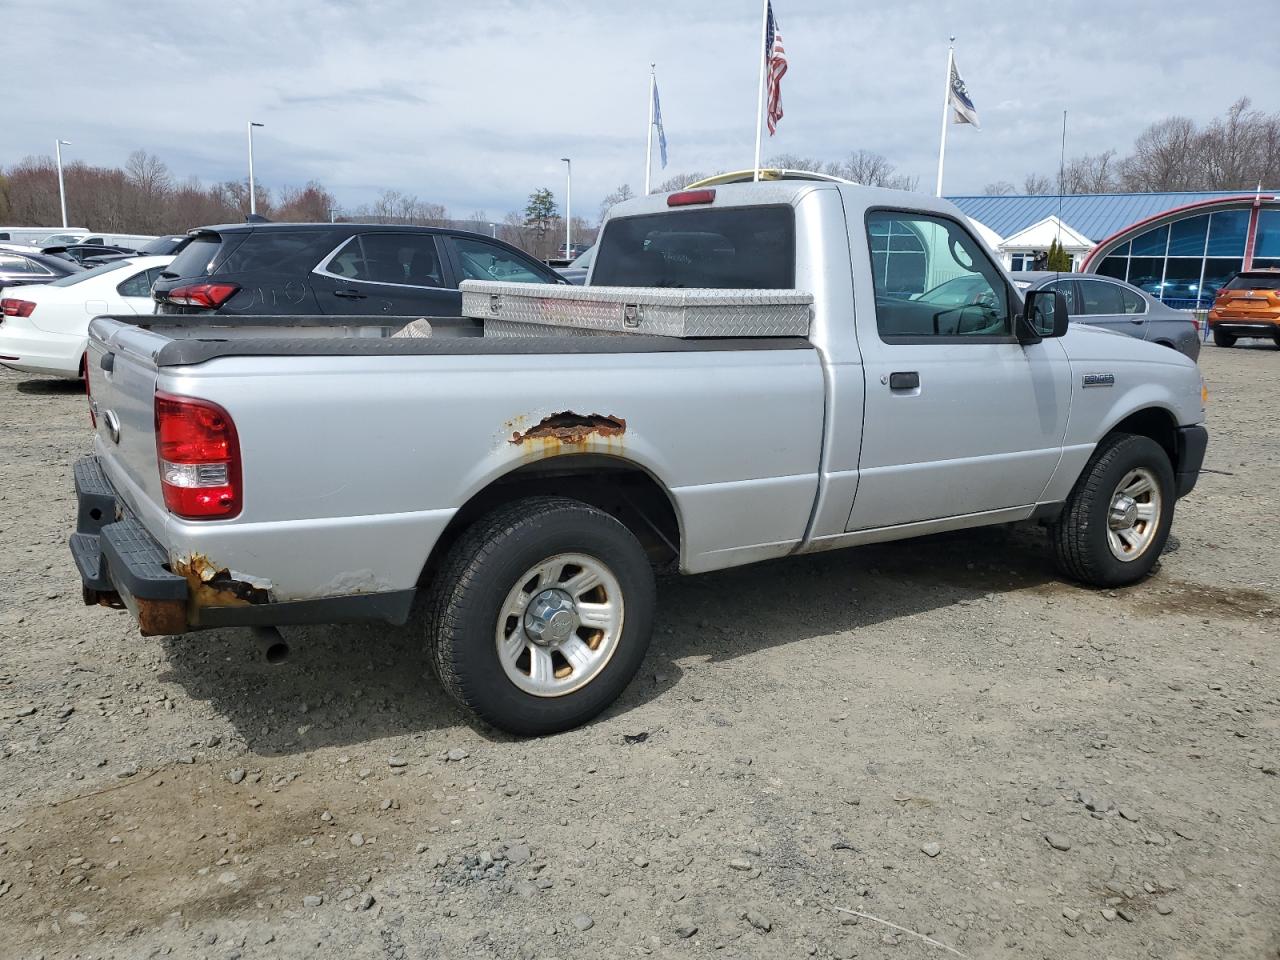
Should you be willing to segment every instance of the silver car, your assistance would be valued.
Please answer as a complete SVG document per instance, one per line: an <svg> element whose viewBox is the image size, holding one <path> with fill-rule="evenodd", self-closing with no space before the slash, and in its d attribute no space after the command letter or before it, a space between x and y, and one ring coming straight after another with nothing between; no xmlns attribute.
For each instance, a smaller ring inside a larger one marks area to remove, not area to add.
<svg viewBox="0 0 1280 960"><path fill-rule="evenodd" d="M1188 313L1169 307L1137 287L1119 280L1099 275L1038 271L1023 271L1010 273L1020 291L1035 289L1051 289L1060 291L1066 300L1071 320L1098 326L1175 349L1196 361L1200 351L1200 336Z"/></svg>

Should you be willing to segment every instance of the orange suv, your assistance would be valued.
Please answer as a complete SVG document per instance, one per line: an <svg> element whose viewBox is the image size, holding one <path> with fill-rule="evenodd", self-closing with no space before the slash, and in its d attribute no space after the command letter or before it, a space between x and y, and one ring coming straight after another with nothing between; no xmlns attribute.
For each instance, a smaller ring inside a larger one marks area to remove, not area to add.
<svg viewBox="0 0 1280 960"><path fill-rule="evenodd" d="M1280 270L1260 270L1239 273L1218 291L1208 317L1215 344L1224 347L1233 346L1238 337L1259 337L1273 339L1280 347Z"/></svg>

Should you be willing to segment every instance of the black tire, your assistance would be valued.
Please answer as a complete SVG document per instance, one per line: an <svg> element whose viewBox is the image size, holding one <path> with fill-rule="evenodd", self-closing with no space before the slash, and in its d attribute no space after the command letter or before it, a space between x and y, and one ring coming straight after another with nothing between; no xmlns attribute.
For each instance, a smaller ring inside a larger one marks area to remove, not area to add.
<svg viewBox="0 0 1280 960"><path fill-rule="evenodd" d="M1235 345L1237 338L1236 336L1225 332L1215 328L1213 331L1213 339L1216 346L1223 347L1231 347Z"/></svg>
<svg viewBox="0 0 1280 960"><path fill-rule="evenodd" d="M427 607L427 637L436 671L447 692L465 709L498 728L518 736L537 736L571 729L592 719L614 702L637 672L650 642L656 602L654 576L644 550L628 528L607 513L582 502L562 497L533 497L502 506L473 524L451 548L433 580ZM585 686L559 696L540 696L524 691L506 676L495 639L499 616L510 591L531 567L562 553L584 553L604 565L620 584L624 614L613 654Z"/></svg>
<svg viewBox="0 0 1280 960"><path fill-rule="evenodd" d="M1058 520L1050 529L1057 565L1068 577L1093 586L1112 587L1133 583L1148 575L1163 551L1172 523L1175 499L1175 478L1168 454L1159 444L1147 437L1129 434L1112 434L1100 443L1075 485ZM1109 513L1113 496L1122 481L1133 469L1145 468L1154 476L1162 504L1153 538L1139 555L1130 560L1121 560L1113 553L1108 541Z"/></svg>

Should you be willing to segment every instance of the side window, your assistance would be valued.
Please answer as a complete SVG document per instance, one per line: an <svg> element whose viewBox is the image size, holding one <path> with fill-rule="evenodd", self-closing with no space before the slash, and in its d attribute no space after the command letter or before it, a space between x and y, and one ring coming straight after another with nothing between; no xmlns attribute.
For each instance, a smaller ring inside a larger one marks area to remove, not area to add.
<svg viewBox="0 0 1280 960"><path fill-rule="evenodd" d="M536 272L531 265L505 248L473 238L453 237L452 241L458 256L464 278L468 279L526 283L542 283L553 282L546 276Z"/></svg>
<svg viewBox="0 0 1280 960"><path fill-rule="evenodd" d="M41 272L32 261L20 256L8 255L0 255L0 271L9 274L33 274Z"/></svg>
<svg viewBox="0 0 1280 960"><path fill-rule="evenodd" d="M1125 312L1121 295L1121 287L1101 280L1077 280L1082 296L1083 315L1113 315Z"/></svg>
<svg viewBox="0 0 1280 960"><path fill-rule="evenodd" d="M360 278L375 282L425 287L443 287L443 275L434 235L390 234L365 234L359 238L363 255L365 276Z"/></svg>
<svg viewBox="0 0 1280 960"><path fill-rule="evenodd" d="M134 275L118 284L116 288L118 293L124 297L145 298L150 296L151 287L159 273L159 268L152 270L145 270Z"/></svg>
<svg viewBox="0 0 1280 960"><path fill-rule="evenodd" d="M353 237L334 254L319 268L324 272L349 280L370 280L365 264L360 237Z"/></svg>
<svg viewBox="0 0 1280 960"><path fill-rule="evenodd" d="M1045 289L1054 290L1061 294L1066 304L1069 316L1078 316L1080 312L1080 306L1076 291L1075 281L1065 280L1067 281L1056 281L1046 285Z"/></svg>
<svg viewBox="0 0 1280 960"><path fill-rule="evenodd" d="M1123 313L1133 315L1143 314L1147 312L1147 305L1144 299L1140 295L1133 291L1124 288L1120 288L1123 305Z"/></svg>
<svg viewBox="0 0 1280 960"><path fill-rule="evenodd" d="M1008 337L1013 332L1008 287L1000 271L983 252L981 245L965 228L947 219L915 213L872 211L866 216L879 333L883 339L943 337Z"/></svg>

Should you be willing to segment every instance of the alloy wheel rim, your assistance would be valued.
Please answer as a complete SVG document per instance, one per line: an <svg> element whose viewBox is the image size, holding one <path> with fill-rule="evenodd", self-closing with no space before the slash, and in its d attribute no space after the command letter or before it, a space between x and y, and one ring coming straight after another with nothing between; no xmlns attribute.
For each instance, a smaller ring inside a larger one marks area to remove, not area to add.
<svg viewBox="0 0 1280 960"><path fill-rule="evenodd" d="M1162 514L1162 497L1157 479L1152 471L1143 466L1127 472L1113 492L1107 514L1107 539L1112 555L1122 562L1132 562L1145 554L1155 540Z"/></svg>
<svg viewBox="0 0 1280 960"><path fill-rule="evenodd" d="M499 614L494 637L499 658L507 677L522 691L538 697L558 697L580 690L598 676L615 653L623 626L624 607L620 583L607 566L596 558L581 553L565 553L549 558L529 568L513 583Z"/></svg>

